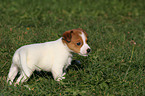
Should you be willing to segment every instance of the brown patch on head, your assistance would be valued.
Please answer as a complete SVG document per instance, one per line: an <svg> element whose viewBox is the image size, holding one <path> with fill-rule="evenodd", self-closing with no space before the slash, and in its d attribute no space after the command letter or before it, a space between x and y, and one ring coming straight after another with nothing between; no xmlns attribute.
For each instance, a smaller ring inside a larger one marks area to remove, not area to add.
<svg viewBox="0 0 145 96"><path fill-rule="evenodd" d="M85 34L86 38L85 42L87 43L88 41L87 36L88 38L88 34L81 28L76 29L79 30Z"/></svg>
<svg viewBox="0 0 145 96"><path fill-rule="evenodd" d="M85 32L83 33L87 36L85 37L88 37L88 35L83 29L79 28L76 30L79 30L83 32Z"/></svg>
<svg viewBox="0 0 145 96"><path fill-rule="evenodd" d="M87 38L87 34L83 29L77 28L79 29L73 29L65 32L62 36L63 38L62 39L63 43L65 43L68 47L68 48L72 50L73 52L78 53L80 52L80 48L82 47L84 42L83 41L81 36L79 36L83 33L82 32L86 35Z"/></svg>

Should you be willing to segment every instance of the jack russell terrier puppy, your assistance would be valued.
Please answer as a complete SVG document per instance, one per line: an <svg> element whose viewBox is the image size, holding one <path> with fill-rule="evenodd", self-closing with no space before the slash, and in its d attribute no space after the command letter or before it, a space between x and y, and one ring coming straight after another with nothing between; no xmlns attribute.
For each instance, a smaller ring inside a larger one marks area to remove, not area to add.
<svg viewBox="0 0 145 96"><path fill-rule="evenodd" d="M15 84L19 84L20 82L22 83L27 81L35 70L41 71L42 70L50 72L52 72L52 73L54 80L59 81L63 79L65 79L63 71L64 70L71 64L72 56L71 52L77 53L80 55L84 56L88 56L91 50L87 43L87 33L83 30L79 28L77 29L73 29L65 32L59 40L43 43L34 44L28 45L23 46L17 50L16 51L14 55L12 60L12 64L8 75L7 82L9 82L11 85L18 72L20 69L20 75L17 80Z"/></svg>

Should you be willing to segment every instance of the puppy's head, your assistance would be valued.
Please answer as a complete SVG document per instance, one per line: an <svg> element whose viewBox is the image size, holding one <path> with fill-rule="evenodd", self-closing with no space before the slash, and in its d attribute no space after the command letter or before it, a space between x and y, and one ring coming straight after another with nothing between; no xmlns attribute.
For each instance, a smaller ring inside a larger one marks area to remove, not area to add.
<svg viewBox="0 0 145 96"><path fill-rule="evenodd" d="M84 56L88 56L89 52L90 54L91 49L88 45L87 43L88 39L87 38L88 36L86 32L82 29L78 28L79 29L74 29L67 31L63 34L62 39L63 43L65 43L71 51L72 51L79 54L80 55Z"/></svg>

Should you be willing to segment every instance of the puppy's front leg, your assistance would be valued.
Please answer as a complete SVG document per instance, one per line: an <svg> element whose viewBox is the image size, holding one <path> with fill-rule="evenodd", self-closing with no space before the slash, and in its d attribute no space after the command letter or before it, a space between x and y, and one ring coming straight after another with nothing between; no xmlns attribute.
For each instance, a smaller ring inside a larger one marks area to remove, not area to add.
<svg viewBox="0 0 145 96"><path fill-rule="evenodd" d="M65 72L67 68L70 64L71 66L72 57L69 57L65 66L64 68Z"/></svg>
<svg viewBox="0 0 145 96"><path fill-rule="evenodd" d="M62 81L61 80L66 78L62 76L64 76L63 73L63 67L61 66L53 66L52 68L52 72L54 80L58 81Z"/></svg>

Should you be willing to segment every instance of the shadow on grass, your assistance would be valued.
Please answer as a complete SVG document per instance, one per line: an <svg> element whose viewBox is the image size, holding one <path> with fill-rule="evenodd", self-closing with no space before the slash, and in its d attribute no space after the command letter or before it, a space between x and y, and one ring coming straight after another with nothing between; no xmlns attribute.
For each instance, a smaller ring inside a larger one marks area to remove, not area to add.
<svg viewBox="0 0 145 96"><path fill-rule="evenodd" d="M41 77L45 77L46 79L50 78L48 79L53 79L53 76L51 72L43 71L34 71L34 72L30 78L29 78L27 82L31 81L30 80L35 78L36 79L40 78ZM71 65L66 69L66 73L71 69L76 70L74 71L78 71L81 67L82 70L83 66L82 67L81 62L78 60L72 60ZM16 77L17 78L19 75ZM64 71L65 73L65 70Z"/></svg>

